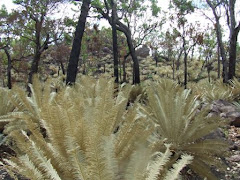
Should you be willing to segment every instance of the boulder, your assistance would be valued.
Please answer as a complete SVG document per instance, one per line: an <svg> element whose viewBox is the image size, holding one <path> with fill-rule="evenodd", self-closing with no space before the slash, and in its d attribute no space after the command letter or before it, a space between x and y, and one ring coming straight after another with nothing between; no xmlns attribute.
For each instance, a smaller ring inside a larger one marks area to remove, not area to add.
<svg viewBox="0 0 240 180"><path fill-rule="evenodd" d="M224 132L223 133L222 129L219 128L209 134L203 137L205 138L202 139L217 139L226 140L226 138Z"/></svg>
<svg viewBox="0 0 240 180"><path fill-rule="evenodd" d="M240 112L234 111L232 112L230 112L226 113L226 116L229 120L230 118L230 125L237 127L240 127Z"/></svg>
<svg viewBox="0 0 240 180"><path fill-rule="evenodd" d="M145 58L148 56L149 56L150 49L146 46L148 45L143 45L142 47L136 50L136 55L140 57Z"/></svg>
<svg viewBox="0 0 240 180"><path fill-rule="evenodd" d="M226 159L229 161L236 162L240 162L240 155L238 154L236 155L234 155Z"/></svg>
<svg viewBox="0 0 240 180"><path fill-rule="evenodd" d="M102 50L104 53L108 54L112 53L112 50L111 49L107 47L103 47Z"/></svg>
<svg viewBox="0 0 240 180"><path fill-rule="evenodd" d="M227 113L233 112L237 110L236 109L233 105L229 105L227 106L223 106L219 107L220 112Z"/></svg>

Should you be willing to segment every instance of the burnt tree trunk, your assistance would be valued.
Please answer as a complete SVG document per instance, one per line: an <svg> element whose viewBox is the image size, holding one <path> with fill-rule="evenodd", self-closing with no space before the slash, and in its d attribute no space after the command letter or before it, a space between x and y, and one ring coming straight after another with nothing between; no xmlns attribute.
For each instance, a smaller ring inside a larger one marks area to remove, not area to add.
<svg viewBox="0 0 240 180"><path fill-rule="evenodd" d="M124 32L126 37L127 37L127 43L129 48L129 52L130 51L133 62L133 84L139 84L140 82L140 77L139 66L139 62L136 54L135 49L133 45L132 39L130 31L126 31L128 32Z"/></svg>
<svg viewBox="0 0 240 180"><path fill-rule="evenodd" d="M240 23L239 26L238 31L235 30L237 29L235 29L233 34L231 35L230 39L229 54L229 72L228 77L229 79L233 79L234 75L235 77L236 61L236 54L237 48L236 50L237 44L237 38L240 27Z"/></svg>
<svg viewBox="0 0 240 180"><path fill-rule="evenodd" d="M7 48L9 48L7 47L5 48L4 49L5 53L7 56L8 61L7 72L7 85L10 90L12 88L11 73L12 63L10 54Z"/></svg>
<svg viewBox="0 0 240 180"><path fill-rule="evenodd" d="M112 35L113 45L113 49L114 65L114 71L115 83L119 83L119 79L118 62L118 52L117 35L116 18L116 5L114 1L115 0L111 0L112 10Z"/></svg>
<svg viewBox="0 0 240 180"><path fill-rule="evenodd" d="M65 75L65 70L64 65L62 61L60 61L60 64L63 75Z"/></svg>
<svg viewBox="0 0 240 180"><path fill-rule="evenodd" d="M220 66L221 62L220 64L220 49L218 45L217 50L217 54L218 68L218 79L220 79L220 70L221 72Z"/></svg>
<svg viewBox="0 0 240 180"><path fill-rule="evenodd" d="M187 89L187 74L188 72L187 69L188 71L187 66L187 57L188 55L185 49L184 51L184 88Z"/></svg>
<svg viewBox="0 0 240 180"><path fill-rule="evenodd" d="M77 72L78 68L79 57L80 55L82 38L84 33L85 28L86 20L90 7L91 0L83 0L83 3L81 7L81 13L78 22L75 32L75 36L74 38L71 52L67 69L67 75L66 84L69 85L75 83L76 79Z"/></svg>
<svg viewBox="0 0 240 180"><path fill-rule="evenodd" d="M38 67L41 56L42 53L48 48L49 38L49 34L47 34L47 36L43 44L41 44L41 37L42 27L45 19L45 15L47 15L43 13L40 18L40 19L36 17L33 17L33 19L35 22L35 48L34 57L32 62L31 67L28 78L28 83L32 84L32 81L33 75L37 73L38 71ZM29 86L27 86L27 90L29 93L30 96L31 91Z"/></svg>
<svg viewBox="0 0 240 180"><path fill-rule="evenodd" d="M116 17L116 26L119 31L123 32L127 39L127 42L129 50L130 53L133 61L134 76L133 83L135 84L139 84L140 82L139 64L139 63L135 50L132 39L131 35L131 31L130 31L129 27L124 24ZM109 8L107 2L105 1L106 6L107 10L107 12L104 12L101 8L97 6L95 7L98 11L103 17L103 18L107 19L111 26L112 26L112 19L109 15L108 13L110 9Z"/></svg>
<svg viewBox="0 0 240 180"><path fill-rule="evenodd" d="M236 28L235 11L235 4L236 0L229 0L229 6L230 24L230 33L229 56L229 71L228 78L232 80L235 75L236 63L236 52L237 42L237 38L240 28L240 21L239 23L237 27Z"/></svg>
<svg viewBox="0 0 240 180"><path fill-rule="evenodd" d="M179 70L180 66L180 60L184 49L182 47L181 49L177 59L176 66L176 70Z"/></svg>

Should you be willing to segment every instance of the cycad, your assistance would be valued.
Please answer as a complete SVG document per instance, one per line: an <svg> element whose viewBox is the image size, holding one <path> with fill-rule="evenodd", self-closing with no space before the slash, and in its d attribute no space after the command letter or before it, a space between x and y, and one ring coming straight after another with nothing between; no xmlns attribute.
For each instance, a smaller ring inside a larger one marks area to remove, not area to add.
<svg viewBox="0 0 240 180"><path fill-rule="evenodd" d="M203 108L199 113L199 103L196 96L189 90L184 90L180 89L176 91L172 90L172 88L167 91L164 84L163 88L161 83L154 83L148 87L147 92L149 99L149 106L147 111L145 111L157 126L156 130L160 137L168 143L173 143L171 148L175 153L172 159L175 161L178 157L184 153L191 154L194 158L193 162L189 166L196 172L200 174L200 175L209 179L216 179L210 170L210 166L213 165L220 168L222 167L220 162L215 156L221 156L227 147L227 143L217 140L204 140L203 137L211 132L221 125L221 120L219 118L211 117L207 118L208 110ZM155 145L157 151L163 147Z"/></svg>
<svg viewBox="0 0 240 180"><path fill-rule="evenodd" d="M42 85L35 77L34 82L31 88L33 96L29 97L19 89L12 90L19 95L11 97L19 110L1 119L11 119L11 123L6 127L5 131L11 141L11 145L17 154L17 156L10 159L5 159L5 165L10 171L19 173L30 179L46 179L83 180L88 179L101 180L127 179L138 180L147 178L153 180L158 178L159 171L168 161L171 155L170 150L170 145L166 146L165 151L155 153L155 158L152 157L152 150L148 149L147 142L148 137L152 134L153 124L146 115L140 112L138 101L131 105L126 109L131 86L126 86L120 87L116 95L115 91L113 79L102 79L96 80L83 77L80 80L81 84L77 84L73 87L64 88L56 93L51 91L48 83ZM174 174L170 177L174 179L178 178L181 169L192 160L192 156L183 155L181 161L176 162L171 171ZM147 160L142 162L141 158ZM172 174L167 173L166 177Z"/></svg>
<svg viewBox="0 0 240 180"><path fill-rule="evenodd" d="M10 101L9 95L10 91L10 90L4 88L0 88L0 116L6 115L10 112L12 112L15 108L15 107ZM4 126L9 122L7 121L1 121L0 124L0 130L2 131Z"/></svg>
<svg viewBox="0 0 240 180"><path fill-rule="evenodd" d="M230 85L226 84L223 83L222 80L218 80L214 82L209 83L206 78L194 86L191 87L193 87L193 91L194 93L199 95L202 100L208 103L210 103L215 100L219 100L220 99L230 101L234 99L233 93L233 89Z"/></svg>

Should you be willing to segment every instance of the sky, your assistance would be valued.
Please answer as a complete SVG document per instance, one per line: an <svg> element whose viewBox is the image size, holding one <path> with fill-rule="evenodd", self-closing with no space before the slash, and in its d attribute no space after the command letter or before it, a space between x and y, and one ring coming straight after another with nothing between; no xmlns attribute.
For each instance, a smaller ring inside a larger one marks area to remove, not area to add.
<svg viewBox="0 0 240 180"><path fill-rule="evenodd" d="M10 10L16 7L17 6L13 4L12 1L13 0L0 0L0 6L4 5L3 4L8 8L6 9Z"/></svg>

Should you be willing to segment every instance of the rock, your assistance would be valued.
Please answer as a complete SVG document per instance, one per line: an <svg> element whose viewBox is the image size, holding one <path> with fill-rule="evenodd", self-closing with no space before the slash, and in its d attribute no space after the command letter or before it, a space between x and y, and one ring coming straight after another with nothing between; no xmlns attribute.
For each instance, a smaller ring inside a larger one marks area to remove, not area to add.
<svg viewBox="0 0 240 180"><path fill-rule="evenodd" d="M142 47L136 50L136 55L142 57L143 58L147 58L145 57L149 56L150 49L146 46L148 45L143 45Z"/></svg>
<svg viewBox="0 0 240 180"><path fill-rule="evenodd" d="M240 127L240 112L239 112L233 111L235 112L230 112L226 113L226 117L230 119L230 125L237 127Z"/></svg>
<svg viewBox="0 0 240 180"><path fill-rule="evenodd" d="M211 110L211 112L220 113L219 107L215 104L211 104L210 108Z"/></svg>
<svg viewBox="0 0 240 180"><path fill-rule="evenodd" d="M229 158L227 158L228 161L239 162L240 162L240 154L236 154L238 155L234 155Z"/></svg>
<svg viewBox="0 0 240 180"><path fill-rule="evenodd" d="M220 113L220 117L223 118L227 118L226 113Z"/></svg>
<svg viewBox="0 0 240 180"><path fill-rule="evenodd" d="M225 140L226 139L225 135L221 129L219 128L217 129L213 132L205 136L204 135L204 139L220 139Z"/></svg>
<svg viewBox="0 0 240 180"><path fill-rule="evenodd" d="M213 104L217 105L218 107L227 106L231 106L232 104L224 100L220 100L222 99L214 101L213 100Z"/></svg>
<svg viewBox="0 0 240 180"><path fill-rule="evenodd" d="M236 111L236 108L232 105L227 105L229 106L225 106L219 107L219 110L222 112L227 113Z"/></svg>
<svg viewBox="0 0 240 180"><path fill-rule="evenodd" d="M216 116L218 116L218 113L214 111L212 112L210 112L207 116L208 118ZM199 112L201 111L199 110L198 110Z"/></svg>
<svg viewBox="0 0 240 180"><path fill-rule="evenodd" d="M107 54L112 53L112 50L107 47L103 47L102 51Z"/></svg>

